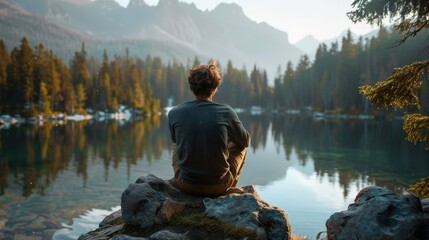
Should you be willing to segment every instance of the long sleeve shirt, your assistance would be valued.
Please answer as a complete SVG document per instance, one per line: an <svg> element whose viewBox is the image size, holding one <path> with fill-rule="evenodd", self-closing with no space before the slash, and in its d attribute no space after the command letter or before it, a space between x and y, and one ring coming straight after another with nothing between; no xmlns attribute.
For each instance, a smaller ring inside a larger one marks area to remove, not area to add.
<svg viewBox="0 0 429 240"><path fill-rule="evenodd" d="M229 156L228 149L228 142L230 141L244 148L248 147L250 143L250 135L243 126L237 115L230 106L205 100L195 100L180 105L170 110L168 114L169 128L172 140L176 145L177 159L181 172L181 177L186 181L199 184L215 184L229 171L229 165L227 161Z"/></svg>

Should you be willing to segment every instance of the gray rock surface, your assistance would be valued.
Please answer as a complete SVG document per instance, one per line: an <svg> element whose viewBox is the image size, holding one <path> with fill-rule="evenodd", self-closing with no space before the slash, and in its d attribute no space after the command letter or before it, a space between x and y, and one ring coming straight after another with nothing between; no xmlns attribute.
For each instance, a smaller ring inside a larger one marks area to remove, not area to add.
<svg viewBox="0 0 429 240"><path fill-rule="evenodd" d="M271 206L260 198L253 186L244 186L242 192L234 193L214 199L204 199L204 204L206 208L205 213L209 216L214 217L222 221L250 229L256 232L258 236L264 239L290 239L290 234L291 230L288 221L286 213L281 209Z"/></svg>
<svg viewBox="0 0 429 240"><path fill-rule="evenodd" d="M425 198L427 199L422 199L421 202L423 210L426 214L429 214L429 198Z"/></svg>
<svg viewBox="0 0 429 240"><path fill-rule="evenodd" d="M252 186L246 186L242 188L234 188L225 195L217 198L206 198L194 196L181 192L168 181L160 179L153 175L139 178L134 184L130 184L123 193L121 199L121 209L105 218L100 224L100 228L96 230L81 236L79 240L98 239L129 240L147 239L154 240L232 239L236 239L227 234L235 234L210 229L214 226L207 226L198 222L188 226L176 218L194 221L194 217L203 221L213 219L221 223L233 226L239 234L250 232L250 237L245 235L239 239L274 239L284 240L291 239L291 229L286 213L282 210L263 201ZM178 225L173 221L180 221Z"/></svg>
<svg viewBox="0 0 429 240"><path fill-rule="evenodd" d="M429 218L428 214L423 212L422 205L420 199L411 195L398 195L384 188L378 187L368 187L361 190L356 197L355 202L349 205L347 210L333 214L326 222L327 232L328 239L335 240L388 239L392 240L417 239L429 239Z"/></svg>

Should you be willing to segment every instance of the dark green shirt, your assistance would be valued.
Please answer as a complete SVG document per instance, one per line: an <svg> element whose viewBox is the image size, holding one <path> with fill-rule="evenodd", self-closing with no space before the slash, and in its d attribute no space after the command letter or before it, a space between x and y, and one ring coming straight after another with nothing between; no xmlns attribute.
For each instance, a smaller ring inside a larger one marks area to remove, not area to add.
<svg viewBox="0 0 429 240"><path fill-rule="evenodd" d="M230 106L205 100L195 100L177 106L168 112L169 127L172 141L176 144L177 160L180 167L182 179L191 183L204 184L215 184L229 171L229 165L227 161L229 156L228 149L228 140L244 148L249 146L250 142L250 135L243 126L237 115Z"/></svg>

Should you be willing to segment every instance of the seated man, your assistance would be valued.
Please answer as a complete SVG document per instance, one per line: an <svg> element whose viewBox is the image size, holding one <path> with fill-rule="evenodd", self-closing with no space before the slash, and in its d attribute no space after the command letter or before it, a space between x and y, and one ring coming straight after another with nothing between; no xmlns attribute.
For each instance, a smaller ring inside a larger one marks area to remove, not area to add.
<svg viewBox="0 0 429 240"><path fill-rule="evenodd" d="M231 188L236 186L247 153L246 148L250 143L250 135L243 126L237 115L232 108L226 105L213 102L212 99L222 81L221 73L215 63L202 64L191 69L188 78L188 82L191 90L195 96L195 100L181 104L169 111L168 118L171 137L174 144L172 162L174 173L174 184L183 191L191 194L203 196L217 196L223 194Z"/></svg>

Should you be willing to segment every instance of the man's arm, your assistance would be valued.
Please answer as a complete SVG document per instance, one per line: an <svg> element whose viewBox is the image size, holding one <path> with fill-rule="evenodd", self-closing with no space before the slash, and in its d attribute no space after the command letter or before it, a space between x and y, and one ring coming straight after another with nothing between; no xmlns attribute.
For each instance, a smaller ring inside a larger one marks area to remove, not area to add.
<svg viewBox="0 0 429 240"><path fill-rule="evenodd" d="M171 110L168 114L168 121L170 136L173 143L176 143L176 138L174 128L171 120L172 118L171 114L170 116Z"/></svg>
<svg viewBox="0 0 429 240"><path fill-rule="evenodd" d="M241 146L245 148L249 146L251 140L250 135L246 129L245 129L240 120L235 112L231 109L230 112L230 123L228 136L232 142Z"/></svg>

